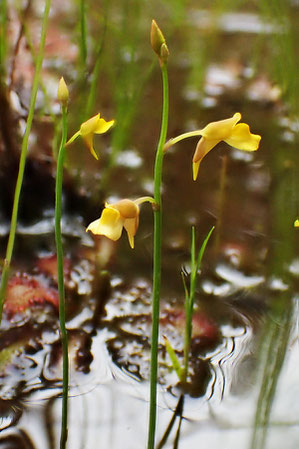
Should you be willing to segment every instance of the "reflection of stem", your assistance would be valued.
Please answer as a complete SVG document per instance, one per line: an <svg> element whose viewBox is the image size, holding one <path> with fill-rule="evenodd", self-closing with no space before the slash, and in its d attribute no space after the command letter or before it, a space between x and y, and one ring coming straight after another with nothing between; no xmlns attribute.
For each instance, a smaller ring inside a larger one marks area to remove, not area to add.
<svg viewBox="0 0 299 449"><path fill-rule="evenodd" d="M287 294L281 297L282 302L285 306L281 317L276 317L279 322L274 322L271 317L266 328L266 335L264 335L263 348L264 351L262 353L264 365L263 374L256 410L250 449L264 449L268 430L271 409L275 395L278 383L278 379L285 359L290 333L292 314L292 305Z"/></svg>
<svg viewBox="0 0 299 449"><path fill-rule="evenodd" d="M222 234L222 225L224 208L225 196L225 192L227 177L227 167L228 159L226 155L225 155L222 160L221 172L220 174L219 197L219 203L218 210L219 208L218 216L218 220L215 238L214 249L215 253L219 252L218 251L221 238Z"/></svg>
<svg viewBox="0 0 299 449"><path fill-rule="evenodd" d="M55 236L56 240L57 262L58 292L59 290L59 315L61 336L63 357L63 386L62 409L61 435L60 444L60 448L62 449L66 448L67 434L68 398L68 373L69 369L68 362L68 337L65 322L65 301L64 278L63 259L62 236L61 230L62 200L63 162L64 164L65 150L65 146L67 135L67 111L66 106L62 106L62 135L60 147L58 155L56 180L55 213Z"/></svg>
<svg viewBox="0 0 299 449"><path fill-rule="evenodd" d="M162 120L160 137L157 149L154 172L154 196L155 202L158 206L154 212L154 243L153 266L153 285L152 320L151 362L150 375L150 411L149 422L148 445L148 449L153 449L155 440L157 393L158 352L159 322L160 295L161 275L161 245L162 223L162 208L161 191L162 177L163 155L164 157L163 149L166 139L168 122L169 99L167 65L163 64L161 65L163 88L163 99Z"/></svg>
<svg viewBox="0 0 299 449"><path fill-rule="evenodd" d="M17 222L19 203L23 180L28 146L28 142L32 124L37 93L39 82L40 73L42 65L48 20L51 3L51 0L46 0L43 18L41 34L40 46L37 58L30 103L26 127L22 143L21 155L20 157L19 168L14 197L10 231L8 241L5 259L2 273L0 291L0 321L1 323L4 300L9 276L10 265L14 246Z"/></svg>
<svg viewBox="0 0 299 449"><path fill-rule="evenodd" d="M171 431L175 423L177 417L179 417L179 423L178 428L176 434L174 445L175 448L178 447L178 443L181 425L183 411L184 401L184 395L182 394L179 398L177 405L174 411L170 421L166 429L160 442L157 447L157 449L162 449L165 445L166 444Z"/></svg>
<svg viewBox="0 0 299 449"><path fill-rule="evenodd" d="M182 405L182 409L179 415L179 422L175 438L174 442L173 449L178 449L179 445L180 435L181 427L183 416L182 414L183 410L183 403ZM184 400L184 395L183 398Z"/></svg>

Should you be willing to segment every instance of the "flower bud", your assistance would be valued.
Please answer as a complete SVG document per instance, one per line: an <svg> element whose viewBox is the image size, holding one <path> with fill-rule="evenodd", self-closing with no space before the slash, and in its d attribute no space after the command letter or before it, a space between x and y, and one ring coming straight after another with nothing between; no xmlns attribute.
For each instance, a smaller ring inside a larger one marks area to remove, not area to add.
<svg viewBox="0 0 299 449"><path fill-rule="evenodd" d="M160 59L163 63L167 63L168 58L169 54L169 50L167 44L165 43L163 43L161 47L160 53L161 55L160 54Z"/></svg>
<svg viewBox="0 0 299 449"><path fill-rule="evenodd" d="M57 96L58 101L62 104L60 105L66 106L69 98L69 92L66 84L63 77L61 77L59 82Z"/></svg>
<svg viewBox="0 0 299 449"><path fill-rule="evenodd" d="M169 55L169 51L167 46L166 41L162 32L158 26L155 20L152 20L151 31L151 45L156 54L158 55L160 62L165 63L166 63Z"/></svg>

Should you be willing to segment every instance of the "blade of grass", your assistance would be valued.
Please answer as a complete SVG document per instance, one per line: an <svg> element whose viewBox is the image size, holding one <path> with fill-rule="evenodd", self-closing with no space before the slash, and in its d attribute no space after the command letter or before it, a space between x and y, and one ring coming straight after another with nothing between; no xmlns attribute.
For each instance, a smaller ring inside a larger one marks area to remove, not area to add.
<svg viewBox="0 0 299 449"><path fill-rule="evenodd" d="M250 449L263 449L266 443L266 439L269 427L270 414L278 383L279 377L286 355L290 332L292 313L292 306L288 298L284 298L288 301L282 300L283 304L287 304L282 313L282 316L278 317L273 322L273 317L270 316L263 335L263 339L261 355L261 362L263 366L261 385L257 403Z"/></svg>
<svg viewBox="0 0 299 449"><path fill-rule="evenodd" d="M166 336L163 336L164 341L166 349L171 360L172 365L180 381L183 381L184 371L181 367L180 363L176 354L170 342Z"/></svg>
<svg viewBox="0 0 299 449"><path fill-rule="evenodd" d="M9 271L13 252L16 230L20 197L22 186L28 148L28 142L32 124L40 76L44 54L44 50L47 30L50 7L51 7L51 0L45 0L45 6L42 24L40 44L33 81L30 104L26 126L25 132L23 138L17 179L14 197L14 199L11 220L11 225L10 230L4 263L1 280L0 293L0 324L1 322L4 302L9 275Z"/></svg>
<svg viewBox="0 0 299 449"><path fill-rule="evenodd" d="M183 279L185 294L185 306L186 320L185 325L184 348L184 374L183 381L187 380L189 360L190 349L192 334L192 320L194 308L194 301L197 282L197 278L198 272L200 268L202 259L208 242L215 227L213 226L204 240L200 248L197 259L196 258L196 242L195 229L196 228L192 227L191 239L191 262L190 285L190 292L188 295L188 290L185 284L185 282Z"/></svg>
<svg viewBox="0 0 299 449"><path fill-rule="evenodd" d="M87 55L87 43L86 22L86 5L85 0L80 0L80 6L79 4L80 9L79 13L80 21L80 43L79 48L80 46L80 58L82 69L84 70L86 69Z"/></svg>

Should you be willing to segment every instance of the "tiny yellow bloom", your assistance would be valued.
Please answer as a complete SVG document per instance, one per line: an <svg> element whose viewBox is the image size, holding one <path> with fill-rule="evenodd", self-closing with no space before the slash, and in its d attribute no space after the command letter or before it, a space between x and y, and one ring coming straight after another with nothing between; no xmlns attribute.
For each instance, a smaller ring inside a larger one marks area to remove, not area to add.
<svg viewBox="0 0 299 449"><path fill-rule="evenodd" d="M86 121L81 124L80 130L75 133L68 141L65 145L68 145L74 141L78 136L82 137L89 150L94 157L98 160L98 157L94 149L93 144L93 138L94 134L102 134L108 131L114 124L115 120L108 121L108 122L101 118L99 112L98 114Z"/></svg>
<svg viewBox="0 0 299 449"><path fill-rule="evenodd" d="M237 124L241 118L241 113L236 113L231 118L210 123L204 128L197 133L202 136L197 145L193 158L193 179L196 180L198 174L199 166L204 156L221 141L224 141L228 144L238 149L248 151L253 151L257 150L262 136L256 135L251 133L248 125L244 123Z"/></svg>
<svg viewBox="0 0 299 449"><path fill-rule="evenodd" d="M295 219L294 223L294 227L297 228L299 228L299 218L298 218L296 219Z"/></svg>
<svg viewBox="0 0 299 449"><path fill-rule="evenodd" d="M154 203L154 199L150 197L142 197L135 200L123 199L113 204L106 203L104 209L100 218L90 223L86 230L91 232L96 235L103 235L114 241L118 240L121 236L124 227L127 232L128 238L131 248L134 248L134 238L138 229L140 212L139 205L146 201Z"/></svg>

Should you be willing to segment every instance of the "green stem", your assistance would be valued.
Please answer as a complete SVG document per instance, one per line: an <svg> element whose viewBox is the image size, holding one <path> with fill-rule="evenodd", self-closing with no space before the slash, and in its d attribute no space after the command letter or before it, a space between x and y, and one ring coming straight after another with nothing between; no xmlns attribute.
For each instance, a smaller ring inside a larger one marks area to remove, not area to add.
<svg viewBox="0 0 299 449"><path fill-rule="evenodd" d="M150 383L150 413L149 420L148 449L153 449L155 441L156 417L157 395L158 354L159 320L160 298L161 272L161 257L162 223L162 207L161 192L162 176L163 158L164 154L163 149L166 140L168 123L169 98L168 85L168 76L166 64L162 64L161 67L163 87L163 99L162 120L160 137L157 149L154 171L154 197L157 207L154 213L154 238L153 261L153 291L152 314L152 329L151 352Z"/></svg>
<svg viewBox="0 0 299 449"><path fill-rule="evenodd" d="M87 53L87 49L86 28L86 9L85 0L80 0L80 35L81 33L80 40L80 52L82 67L86 68Z"/></svg>
<svg viewBox="0 0 299 449"><path fill-rule="evenodd" d="M197 271L196 271L195 248L195 229L192 225L191 250L191 262L190 285L189 295L187 289L187 295L185 287L185 317L186 315L184 342L184 361L183 382L186 382L188 374L189 357L192 332L192 322L194 299L196 283L196 277Z"/></svg>
<svg viewBox="0 0 299 449"><path fill-rule="evenodd" d="M59 302L59 316L63 358L63 385L62 408L61 435L60 444L60 448L63 449L66 447L67 438L68 410L68 388L69 372L68 349L68 337L65 322L65 299L64 280L63 257L62 237L61 228L62 202L63 167L65 155L65 146L67 135L67 110L66 106L62 106L62 137L58 155L56 180L55 203L55 233L57 257L57 272L58 280Z"/></svg>
<svg viewBox="0 0 299 449"><path fill-rule="evenodd" d="M48 20L51 3L51 0L46 0L41 33L40 46L36 62L35 74L34 75L30 104L27 121L25 132L23 138L17 179L16 184L11 221L11 225L10 230L7 247L2 274L0 289L0 324L2 319L2 314L9 274L10 265L13 251L16 231L19 203L25 168L28 146L28 142L32 124L37 93L38 89L40 73L42 65Z"/></svg>

